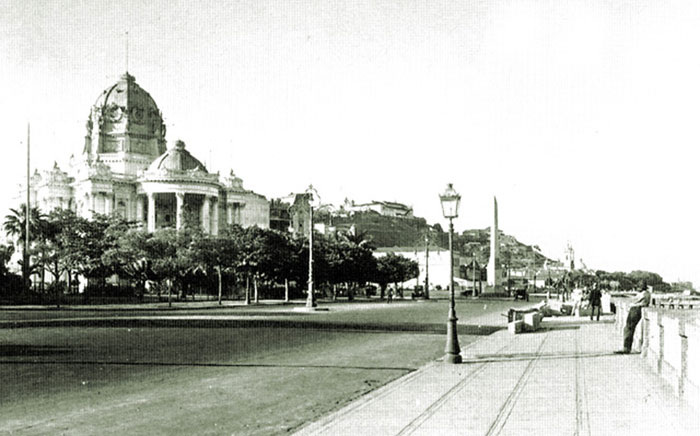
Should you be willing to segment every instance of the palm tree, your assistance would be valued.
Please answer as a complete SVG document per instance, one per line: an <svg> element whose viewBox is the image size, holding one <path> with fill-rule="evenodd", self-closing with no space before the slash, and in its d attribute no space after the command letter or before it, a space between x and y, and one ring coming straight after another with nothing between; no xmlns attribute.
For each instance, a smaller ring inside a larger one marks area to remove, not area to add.
<svg viewBox="0 0 700 436"><path fill-rule="evenodd" d="M0 276L3 277L8 273L7 265L11 258L14 253L14 245L10 244L11 245L0 244Z"/></svg>
<svg viewBox="0 0 700 436"><path fill-rule="evenodd" d="M376 248L372 242L372 236L365 231L357 231L353 225L350 229L341 234L342 238L348 242L361 248L366 248L370 250L374 250Z"/></svg>
<svg viewBox="0 0 700 436"><path fill-rule="evenodd" d="M10 214L5 217L3 228L6 234L13 238L17 238L17 244L24 249L24 258L21 262L25 286L29 287L29 276L32 270L29 262L30 258L29 249L32 247L24 247L26 239L26 219L27 215L26 210L26 204L22 204L19 209L10 209ZM42 233L44 219L43 215L38 208L35 207L30 210L29 225L30 229L30 238L36 240L38 235Z"/></svg>
<svg viewBox="0 0 700 436"><path fill-rule="evenodd" d="M23 246L25 241L26 227L26 204L22 204L18 209L10 209L10 214L6 215L3 227L6 234L11 237L16 238L19 245ZM38 208L35 207L30 210L30 237L35 236L39 234L43 225L44 216Z"/></svg>

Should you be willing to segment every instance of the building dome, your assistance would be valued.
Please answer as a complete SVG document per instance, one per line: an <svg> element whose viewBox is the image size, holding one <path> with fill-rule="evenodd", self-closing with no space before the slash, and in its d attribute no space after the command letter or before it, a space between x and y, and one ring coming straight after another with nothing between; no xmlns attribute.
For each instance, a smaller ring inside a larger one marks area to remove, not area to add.
<svg viewBox="0 0 700 436"><path fill-rule="evenodd" d="M165 127L161 113L153 98L142 88L136 83L134 77L126 73L114 84L103 91L93 105L86 127L87 132L84 152L93 162L99 155L107 164L115 160L105 156L100 156L104 154L125 153L147 157L147 162L160 155L165 151Z"/></svg>
<svg viewBox="0 0 700 436"><path fill-rule="evenodd" d="M149 115L156 115L155 119L160 119L160 112L153 98L135 82L135 78L127 73L124 73L115 84L104 90L95 102L94 107L99 108L103 110L103 114L112 119L119 119L122 115L126 115L130 120L136 123L142 122Z"/></svg>
<svg viewBox="0 0 700 436"><path fill-rule="evenodd" d="M185 143L179 139L175 144L175 145L153 161L149 167L147 172L172 171L180 172L189 171L200 171L207 173L206 167L197 159L188 152L185 148Z"/></svg>

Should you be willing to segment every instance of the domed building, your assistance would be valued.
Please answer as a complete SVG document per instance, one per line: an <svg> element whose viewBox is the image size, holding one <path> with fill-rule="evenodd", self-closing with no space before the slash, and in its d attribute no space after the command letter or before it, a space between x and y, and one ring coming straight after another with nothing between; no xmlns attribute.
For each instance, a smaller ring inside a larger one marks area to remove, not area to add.
<svg viewBox="0 0 700 436"><path fill-rule="evenodd" d="M103 91L91 109L86 126L85 144L80 158L71 157L70 169L64 173L56 163L52 170L34 174L31 181L32 202L46 212L56 208L71 209L81 216L90 218L94 214L118 214L126 219L140 223L150 231L169 227L180 229L186 226L200 225L203 230L216 235L221 223L269 228L269 203L265 197L243 188L241 179L236 177L233 172L222 180L217 173L210 173L200 161L186 150L185 143L178 140L167 150L165 136L166 130L161 113L153 98L135 82L134 77L126 73L112 86Z"/></svg>

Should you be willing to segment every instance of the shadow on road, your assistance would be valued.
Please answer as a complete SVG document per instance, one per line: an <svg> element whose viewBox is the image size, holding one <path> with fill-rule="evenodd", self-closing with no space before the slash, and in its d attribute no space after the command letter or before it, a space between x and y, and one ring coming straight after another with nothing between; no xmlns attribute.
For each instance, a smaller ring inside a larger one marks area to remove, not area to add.
<svg viewBox="0 0 700 436"><path fill-rule="evenodd" d="M9 344L0 344L0 357L32 356L46 356L60 354L67 354L73 352L74 350L68 347L45 345L31 345Z"/></svg>
<svg viewBox="0 0 700 436"><path fill-rule="evenodd" d="M315 320L261 319L190 318L172 318L168 317L148 318L120 318L106 318L43 320L10 321L0 322L0 328L70 327L144 328L180 328L184 327L193 328L281 328L308 329L330 331L348 331L384 333L389 332L419 332L429 334L446 334L446 324L440 323L396 323L346 322ZM459 335L489 335L506 327L497 326L466 324L460 324L457 329Z"/></svg>
<svg viewBox="0 0 700 436"><path fill-rule="evenodd" d="M234 368L238 367L245 368L322 368L333 369L366 370L414 372L417 368L405 367L388 367L360 366L301 364L273 364L251 363L227 363L205 362L149 362L127 361L101 361L79 360L48 360L34 361L12 360L0 360L0 365L85 365L116 366L151 366L155 367L159 366L172 367L229 367Z"/></svg>
<svg viewBox="0 0 700 436"><path fill-rule="evenodd" d="M582 353L509 353L501 354L477 355L471 358L467 358L462 361L466 364L487 363L522 361L528 361L533 359L550 360L584 358L593 358L615 356L617 355L612 351L610 352Z"/></svg>

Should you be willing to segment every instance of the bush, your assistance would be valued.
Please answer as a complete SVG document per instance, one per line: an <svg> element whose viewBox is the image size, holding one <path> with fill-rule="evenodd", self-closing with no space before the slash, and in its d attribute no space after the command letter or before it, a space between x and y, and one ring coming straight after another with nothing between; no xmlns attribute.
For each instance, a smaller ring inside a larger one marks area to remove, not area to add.
<svg viewBox="0 0 700 436"><path fill-rule="evenodd" d="M108 284L90 284L85 287L84 293L85 297L101 297L118 298L131 297L137 294L134 286L120 286L106 283Z"/></svg>
<svg viewBox="0 0 700 436"><path fill-rule="evenodd" d="M0 294L4 297L9 297L16 296L22 294L24 287L22 276L14 273L9 272L0 277Z"/></svg>

